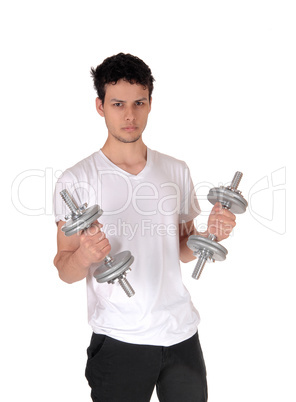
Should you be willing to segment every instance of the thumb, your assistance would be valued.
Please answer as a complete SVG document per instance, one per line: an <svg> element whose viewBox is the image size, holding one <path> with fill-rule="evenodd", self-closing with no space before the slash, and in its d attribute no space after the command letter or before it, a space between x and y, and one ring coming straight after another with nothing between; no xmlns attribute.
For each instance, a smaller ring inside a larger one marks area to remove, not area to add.
<svg viewBox="0 0 296 402"><path fill-rule="evenodd" d="M220 212L222 209L222 204L220 202L216 202L214 205L213 209L212 207L212 211L213 213L217 212Z"/></svg>

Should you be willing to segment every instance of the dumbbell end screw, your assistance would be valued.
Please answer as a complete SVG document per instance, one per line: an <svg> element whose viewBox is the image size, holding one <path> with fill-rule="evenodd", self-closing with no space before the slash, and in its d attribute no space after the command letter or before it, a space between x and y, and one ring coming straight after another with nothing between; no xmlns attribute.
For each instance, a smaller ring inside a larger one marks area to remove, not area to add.
<svg viewBox="0 0 296 402"><path fill-rule="evenodd" d="M206 263L209 259L213 261L212 258L212 254L207 250L201 250L199 254L199 258L198 259L194 270L192 274L192 278L198 280L200 277L204 268ZM216 236L211 234L207 237L211 240L214 241L216 240Z"/></svg>
<svg viewBox="0 0 296 402"><path fill-rule="evenodd" d="M214 262L215 261L212 257L214 256L207 250L201 250L199 253L199 257L196 264L195 268L192 274L192 278L198 280L200 277L207 261L210 260ZM212 241L216 241L217 239L217 237L213 234L210 233L207 238Z"/></svg>
<svg viewBox="0 0 296 402"><path fill-rule="evenodd" d="M135 291L134 290L128 281L125 276L125 274L124 274L119 277L118 276L118 281L120 285L128 297L133 297L131 296L135 295Z"/></svg>
<svg viewBox="0 0 296 402"><path fill-rule="evenodd" d="M134 289L132 287L126 278L126 272L130 270L131 270L131 268L127 268L125 272L124 272L118 277L117 278L110 281L108 282L114 284L115 280L117 279L120 285L128 297L132 297L135 293ZM107 266L112 267L113 258L108 254L105 258L104 260L104 264Z"/></svg>
<svg viewBox="0 0 296 402"><path fill-rule="evenodd" d="M194 270L192 274L192 278L197 280L199 279L207 261L207 258L201 255L198 259Z"/></svg>
<svg viewBox="0 0 296 402"><path fill-rule="evenodd" d="M113 261L113 259L109 254L105 257L104 261L107 266L108 264L111 265Z"/></svg>
<svg viewBox="0 0 296 402"><path fill-rule="evenodd" d="M60 192L60 194L62 198L70 210L73 217L76 216L80 215L81 211L79 207L76 202L66 189Z"/></svg>
<svg viewBox="0 0 296 402"><path fill-rule="evenodd" d="M242 173L238 171L237 171L234 176L231 183L230 188L230 189L235 190L237 190L238 187L242 178L243 174L244 173Z"/></svg>

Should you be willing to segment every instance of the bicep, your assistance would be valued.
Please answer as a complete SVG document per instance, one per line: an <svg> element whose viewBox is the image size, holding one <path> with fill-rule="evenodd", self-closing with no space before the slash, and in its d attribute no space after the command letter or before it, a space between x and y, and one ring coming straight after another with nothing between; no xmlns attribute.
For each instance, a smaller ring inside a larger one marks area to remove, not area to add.
<svg viewBox="0 0 296 402"><path fill-rule="evenodd" d="M62 226L66 223L63 221L59 221L57 224L57 245L58 253L60 252L67 251L71 251L73 252L77 250L80 244L79 235L80 237L79 233L74 234L70 236L66 236L62 230L61 231Z"/></svg>

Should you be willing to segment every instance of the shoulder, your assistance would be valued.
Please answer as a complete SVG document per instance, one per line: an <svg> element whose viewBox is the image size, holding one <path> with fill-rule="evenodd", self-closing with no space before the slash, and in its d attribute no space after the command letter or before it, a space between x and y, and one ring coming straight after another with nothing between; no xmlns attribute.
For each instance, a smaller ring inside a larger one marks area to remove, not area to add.
<svg viewBox="0 0 296 402"><path fill-rule="evenodd" d="M176 175L184 175L186 171L190 171L185 161L178 159L174 157L157 151L151 150L150 151L154 166L155 166L163 171L167 171Z"/></svg>
<svg viewBox="0 0 296 402"><path fill-rule="evenodd" d="M98 151L94 153L81 160L72 166L66 169L62 174L60 178L60 180L64 181L69 179L71 181L91 176L97 172L98 170L99 151Z"/></svg>
<svg viewBox="0 0 296 402"><path fill-rule="evenodd" d="M175 166L181 168L187 167L187 165L185 161L181 160L169 155L153 150L150 150L150 151L153 156L154 162L157 163L164 164L162 165Z"/></svg>

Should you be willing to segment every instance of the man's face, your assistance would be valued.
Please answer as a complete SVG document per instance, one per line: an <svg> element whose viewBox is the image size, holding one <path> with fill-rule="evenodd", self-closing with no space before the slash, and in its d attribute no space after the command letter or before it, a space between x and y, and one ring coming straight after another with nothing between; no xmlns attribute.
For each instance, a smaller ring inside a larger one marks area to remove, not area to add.
<svg viewBox="0 0 296 402"><path fill-rule="evenodd" d="M96 101L96 105L98 113L105 118L106 125L108 129L108 133L118 140L124 143L129 143L136 142L141 136L146 126L149 113L151 109L151 104L149 101L149 90L141 85L133 84L123 80L119 80L115 85L111 84L106 84L106 90L104 106L98 97Z"/></svg>

